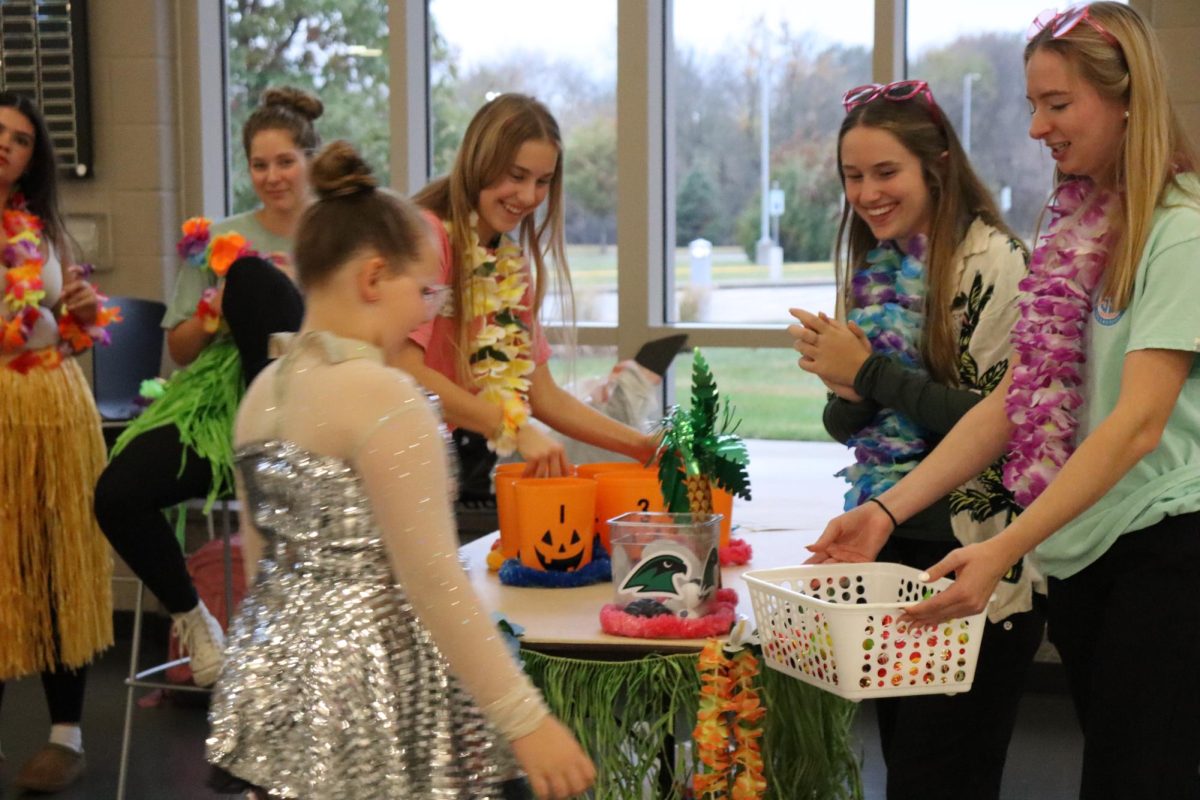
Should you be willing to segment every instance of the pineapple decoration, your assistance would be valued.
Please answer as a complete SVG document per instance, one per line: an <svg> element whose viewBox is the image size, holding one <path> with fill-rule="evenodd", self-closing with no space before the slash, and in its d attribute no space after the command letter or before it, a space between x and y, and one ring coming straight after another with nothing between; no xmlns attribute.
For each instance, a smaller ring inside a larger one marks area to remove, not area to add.
<svg viewBox="0 0 1200 800"><path fill-rule="evenodd" d="M729 402L721 403L716 382L700 350L696 348L693 360L691 409L673 407L662 422L660 446L658 451L659 479L666 507L669 512L713 513L713 485L746 500L751 498L747 468L748 456L744 442L735 432L739 422L734 420L734 410Z"/></svg>

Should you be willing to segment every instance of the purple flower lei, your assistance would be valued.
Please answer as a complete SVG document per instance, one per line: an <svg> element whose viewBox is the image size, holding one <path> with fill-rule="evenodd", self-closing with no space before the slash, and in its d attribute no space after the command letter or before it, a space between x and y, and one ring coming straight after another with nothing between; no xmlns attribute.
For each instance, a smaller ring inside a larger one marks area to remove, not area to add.
<svg viewBox="0 0 1200 800"><path fill-rule="evenodd" d="M1117 202L1117 195L1095 187L1090 180L1076 179L1061 183L1050 203L1051 222L1031 258L1029 275L1021 281L1020 318L1013 330L1012 341L1016 363L1012 382L1005 400L1005 410L1014 428L1002 477L1018 504L1027 507L1041 494L1073 452L1078 421L1074 412L1084 403L1079 388L1086 359L1084 338L1092 308L1092 294L1104 272L1115 233L1110 223L1110 212Z"/></svg>

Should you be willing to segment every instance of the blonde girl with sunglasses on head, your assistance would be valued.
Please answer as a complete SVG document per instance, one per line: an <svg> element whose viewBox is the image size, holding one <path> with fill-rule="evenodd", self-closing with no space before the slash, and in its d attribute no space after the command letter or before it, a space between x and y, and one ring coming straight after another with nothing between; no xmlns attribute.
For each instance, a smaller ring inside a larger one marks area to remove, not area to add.
<svg viewBox="0 0 1200 800"><path fill-rule="evenodd" d="M869 501L909 471L968 410L994 389L1006 370L1010 353L1008 334L1017 317L1017 286L1026 273L1026 250L1005 224L924 80L852 88L842 99L847 112L838 137L838 166L845 193L837 252L840 315L835 319L794 308L799 324L790 327L803 369L819 376L831 390L823 419L830 434L854 449L856 462L841 473L852 485L846 496L847 509ZM956 696L928 695L877 701L876 708L890 800L912 798L997 799L1023 681L1045 628L1040 602L1035 607L1032 571L1017 569L1008 577L1001 604L990 614L972 692ZM1000 464L991 464L935 503L927 512L900 525L876 558L924 568L963 543L981 540L1004 528L1017 508L1000 482Z"/></svg>
<svg viewBox="0 0 1200 800"><path fill-rule="evenodd" d="M913 623L929 624L981 610L1005 573L1030 552L1048 577L1049 635L1061 654L1085 741L1080 795L1086 798L1200 798L1200 697L1193 686L1200 671L1200 376L1195 354L1200 347L1200 189L1194 152L1167 96L1165 66L1156 38L1136 11L1120 3L1100 2L1036 20L1024 53L1031 136L1047 146L1058 167L1048 223L1035 251L1013 345L1017 355L998 390L973 408L911 475L867 504L832 521L814 548L819 557L848 560L870 559L889 538L894 519L902 523L1002 453L1009 453L1005 479L1026 511L996 537L956 550L927 570L931 579L955 573L953 588L908 610Z"/></svg>

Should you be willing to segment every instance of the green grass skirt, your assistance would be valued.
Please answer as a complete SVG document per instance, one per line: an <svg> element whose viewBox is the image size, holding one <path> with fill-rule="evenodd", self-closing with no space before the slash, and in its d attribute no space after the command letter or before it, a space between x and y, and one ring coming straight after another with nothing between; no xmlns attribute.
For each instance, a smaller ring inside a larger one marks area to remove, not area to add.
<svg viewBox="0 0 1200 800"><path fill-rule="evenodd" d="M224 338L209 344L191 364L173 374L166 384L163 395L154 401L122 433L113 447L112 456L117 456L131 440L148 431L171 424L178 429L181 443L208 461L212 470L212 480L205 507L206 514L218 497L231 495L234 487L232 434L238 406L246 389L239 354L232 339ZM186 449L179 465L182 473L187 455Z"/></svg>

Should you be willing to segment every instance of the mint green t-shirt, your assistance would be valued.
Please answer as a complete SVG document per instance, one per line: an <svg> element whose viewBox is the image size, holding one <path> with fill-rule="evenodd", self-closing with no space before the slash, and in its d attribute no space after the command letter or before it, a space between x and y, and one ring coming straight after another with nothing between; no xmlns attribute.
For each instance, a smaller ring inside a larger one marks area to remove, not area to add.
<svg viewBox="0 0 1200 800"><path fill-rule="evenodd" d="M162 328L169 330L194 315L198 303L204 291L217 284L217 277L208 270L202 270L189 263L185 263L180 267L172 297L162 322ZM250 247L264 256L278 253L285 254L290 263L293 245L293 240L269 232L257 221L256 210L232 216L212 224L209 235L214 238L227 233L236 232L246 239Z"/></svg>
<svg viewBox="0 0 1200 800"><path fill-rule="evenodd" d="M1081 441L1113 411L1119 394L1125 354L1138 350L1159 349L1200 352L1200 207L1177 188L1170 189L1165 206L1158 208L1137 273L1131 301L1124 311L1114 312L1104 300L1096 303L1088 325L1085 393L1077 441ZM1092 507L1047 539L1034 551L1038 565L1051 577L1066 578L1080 571L1104 554L1122 534L1148 528L1166 517L1200 511L1200 360L1195 358L1157 448L1143 458ZM1200 195L1200 180L1188 175L1187 186Z"/></svg>

